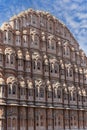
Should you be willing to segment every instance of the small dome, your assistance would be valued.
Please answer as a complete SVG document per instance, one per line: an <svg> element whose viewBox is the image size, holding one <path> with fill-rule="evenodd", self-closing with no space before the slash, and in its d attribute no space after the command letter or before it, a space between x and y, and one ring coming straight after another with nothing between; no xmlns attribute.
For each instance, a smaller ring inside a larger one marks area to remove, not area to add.
<svg viewBox="0 0 87 130"><path fill-rule="evenodd" d="M0 47L0 54L3 54L3 51Z"/></svg>
<svg viewBox="0 0 87 130"><path fill-rule="evenodd" d="M82 95L82 92L80 87L78 87L78 94L81 95Z"/></svg>
<svg viewBox="0 0 87 130"><path fill-rule="evenodd" d="M63 85L63 87L66 87L67 86L64 82Z"/></svg>
<svg viewBox="0 0 87 130"><path fill-rule="evenodd" d="M53 85L54 88L57 88L61 86L61 84L57 81L58 82L54 82Z"/></svg>
<svg viewBox="0 0 87 130"><path fill-rule="evenodd" d="M16 31L15 34L17 35L21 35L21 32L20 31Z"/></svg>
<svg viewBox="0 0 87 130"><path fill-rule="evenodd" d="M5 49L5 54L9 53L10 54L15 54L15 50L14 52L13 48L9 47Z"/></svg>
<svg viewBox="0 0 87 130"><path fill-rule="evenodd" d="M86 91L83 87L82 92L83 96L86 96Z"/></svg>
<svg viewBox="0 0 87 130"><path fill-rule="evenodd" d="M23 34L28 34L28 31L27 30L23 30Z"/></svg>
<svg viewBox="0 0 87 130"><path fill-rule="evenodd" d="M23 59L23 55L21 50L18 50L17 55L19 59Z"/></svg>
<svg viewBox="0 0 87 130"><path fill-rule="evenodd" d="M32 59L37 59L35 60L41 59L41 57L39 53L40 52L34 52L32 55Z"/></svg>
<svg viewBox="0 0 87 130"><path fill-rule="evenodd" d="M24 78L21 76L19 76L18 79L20 86L21 87L25 87L26 86Z"/></svg>
<svg viewBox="0 0 87 130"><path fill-rule="evenodd" d="M6 22L2 24L1 28L3 31L6 30L12 30L12 28L10 24Z"/></svg>
<svg viewBox="0 0 87 130"><path fill-rule="evenodd" d="M83 72L82 68L79 68L79 72L82 73L83 73Z"/></svg>
<svg viewBox="0 0 87 130"><path fill-rule="evenodd" d="M25 87L26 86L24 81L19 81L20 85L20 87Z"/></svg>
<svg viewBox="0 0 87 130"><path fill-rule="evenodd" d="M28 61L30 61L31 60L30 55L28 51L26 51L25 55L25 59Z"/></svg>
<svg viewBox="0 0 87 130"><path fill-rule="evenodd" d="M0 85L4 85L5 84L5 80L4 79L0 77Z"/></svg>
<svg viewBox="0 0 87 130"><path fill-rule="evenodd" d="M18 81L17 80L14 76L9 76L7 79L7 84L9 83L13 83Z"/></svg>
<svg viewBox="0 0 87 130"><path fill-rule="evenodd" d="M46 54L44 56L44 62L47 66L49 63L48 58Z"/></svg>
<svg viewBox="0 0 87 130"><path fill-rule="evenodd" d="M32 80L27 79L29 80L27 80L28 88L33 88L33 84Z"/></svg>

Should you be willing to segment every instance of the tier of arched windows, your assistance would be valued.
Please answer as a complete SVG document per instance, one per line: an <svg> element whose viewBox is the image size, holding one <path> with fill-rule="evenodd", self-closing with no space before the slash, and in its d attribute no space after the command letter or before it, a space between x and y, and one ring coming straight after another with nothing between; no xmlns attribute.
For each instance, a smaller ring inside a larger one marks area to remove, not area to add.
<svg viewBox="0 0 87 130"><path fill-rule="evenodd" d="M48 55L41 54L41 56L39 52L33 52L30 54L28 50L24 51L24 53L22 53L22 50L18 49L16 53L15 54L15 50L10 47L6 48L5 51L1 50L0 51L0 66L3 67L14 69L17 69L19 71L23 71L35 73L44 73L44 75L46 75L50 73L50 77L51 76L55 77L55 75L58 79L59 75L61 79L71 80L73 81L82 83L87 84L87 77L86 70L82 68L77 66L78 65L71 65L71 63L69 62L64 62L66 63L61 62L61 59L60 62L57 58L50 55L46 56ZM42 71L43 70L45 71Z"/></svg>
<svg viewBox="0 0 87 130"><path fill-rule="evenodd" d="M87 92L85 88L77 87L79 86L74 86L70 84L61 84L58 82L54 82L53 80L52 84L49 80L45 81L44 81L40 79L36 79L33 81L29 79L30 80L25 81L22 76L19 80L19 81L14 77L10 77L12 76L8 77L6 83L5 82L3 78L0 78L0 97L4 98L5 97L7 96L8 98L12 98L16 100L17 98L20 99L25 100L29 100L30 102L35 100L37 103L38 101L43 103L48 102L48 103L53 102L54 102L54 106L56 103L73 104L74 102L74 105L84 105L84 107L87 103Z"/></svg>
<svg viewBox="0 0 87 130"><path fill-rule="evenodd" d="M15 37L13 34L13 32L11 31L5 30L3 33L4 43L10 45L15 45L21 47L21 46L26 47L34 48L35 49L39 49L43 50L45 46L45 52L47 47L47 52L49 53L53 53L59 55L57 56L62 56L62 54L64 58L68 58L72 60L71 61L75 62L79 65L84 66L86 66L86 56L81 51L75 52L75 47L74 49L72 45L71 44L70 46L68 41L65 41L63 44L62 40L58 41L57 37L56 39L53 35L51 35L46 38L44 36L44 38L48 40L46 42L48 43L44 43L43 38L42 36L42 40L41 38L40 40L39 33L34 30L32 31L31 29L30 33L30 37L28 34L28 32L29 31L25 30L21 33L22 32L16 31ZM42 45L39 44L42 42ZM14 37L13 39L13 35ZM60 44L61 42L61 46Z"/></svg>

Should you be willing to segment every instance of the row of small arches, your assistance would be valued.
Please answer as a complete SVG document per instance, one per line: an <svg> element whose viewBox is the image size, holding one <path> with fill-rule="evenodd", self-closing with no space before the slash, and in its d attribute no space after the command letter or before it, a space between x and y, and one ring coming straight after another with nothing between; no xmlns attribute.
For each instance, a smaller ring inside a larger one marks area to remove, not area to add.
<svg viewBox="0 0 87 130"><path fill-rule="evenodd" d="M52 81L46 80L45 82L41 79L34 79L32 82L32 79L26 79L26 81L23 77L19 77L18 79L12 76L10 76L10 78L9 76L5 82L4 78L0 78L0 85L4 85L9 84L9 85L13 84L13 86L19 86L23 88L26 88L27 85L27 88L32 89L34 88L34 86L38 88L39 86L39 88L43 88L43 89L47 88L47 90L52 91L54 88L54 90L61 89L65 91L66 93L71 92L79 92L80 96L82 94L86 96L86 89L81 87L75 86L72 84L61 83L57 81Z"/></svg>

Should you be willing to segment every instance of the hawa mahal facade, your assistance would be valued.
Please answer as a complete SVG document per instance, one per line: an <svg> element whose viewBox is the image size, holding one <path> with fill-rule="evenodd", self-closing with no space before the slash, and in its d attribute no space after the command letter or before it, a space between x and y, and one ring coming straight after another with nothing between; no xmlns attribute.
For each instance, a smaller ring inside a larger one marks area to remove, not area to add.
<svg viewBox="0 0 87 130"><path fill-rule="evenodd" d="M87 58L83 50L79 48L79 45L67 27L59 20L47 12L39 11L35 11L29 8L29 10L22 12L16 16L13 16L7 23L3 23L0 30L0 130L87 130Z"/></svg>

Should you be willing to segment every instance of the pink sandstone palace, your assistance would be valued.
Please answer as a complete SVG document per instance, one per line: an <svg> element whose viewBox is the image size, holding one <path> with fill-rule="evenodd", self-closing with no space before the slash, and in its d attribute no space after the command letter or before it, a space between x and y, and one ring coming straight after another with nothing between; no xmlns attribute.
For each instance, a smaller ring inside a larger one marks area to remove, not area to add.
<svg viewBox="0 0 87 130"><path fill-rule="evenodd" d="M79 48L79 45L72 34L66 26L59 20L47 12L39 11L35 11L29 8L29 10L22 12L18 15L14 16L7 22L2 24L0 31L0 130L87 130L87 59L86 55L83 50Z"/></svg>

